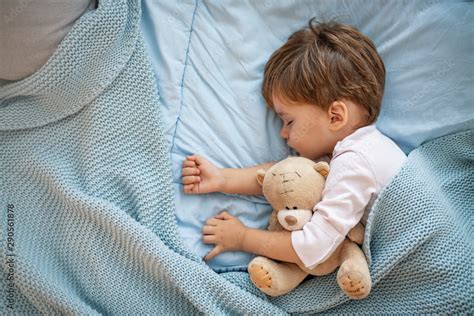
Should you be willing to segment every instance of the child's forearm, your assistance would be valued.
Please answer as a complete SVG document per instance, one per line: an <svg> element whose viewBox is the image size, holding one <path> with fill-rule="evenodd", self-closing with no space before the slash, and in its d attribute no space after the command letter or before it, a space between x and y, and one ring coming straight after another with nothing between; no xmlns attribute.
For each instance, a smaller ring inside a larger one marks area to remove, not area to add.
<svg viewBox="0 0 474 316"><path fill-rule="evenodd" d="M246 228L245 234L242 241L242 251L251 253L282 261L302 264L292 245L291 238L291 232L287 231L268 231L250 228Z"/></svg>
<svg viewBox="0 0 474 316"><path fill-rule="evenodd" d="M256 179L258 170L261 169L268 170L275 162L266 163L252 167L246 168L226 168L222 170L225 180L222 190L223 193L233 194L250 195L262 195L262 188L258 183Z"/></svg>

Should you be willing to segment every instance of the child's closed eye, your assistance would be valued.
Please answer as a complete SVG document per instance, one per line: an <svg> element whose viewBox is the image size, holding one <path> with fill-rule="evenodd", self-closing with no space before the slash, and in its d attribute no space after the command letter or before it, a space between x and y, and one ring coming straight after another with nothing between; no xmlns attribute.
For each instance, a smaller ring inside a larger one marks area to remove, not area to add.
<svg viewBox="0 0 474 316"><path fill-rule="evenodd" d="M293 120L289 121L285 124L288 126L290 126L293 122Z"/></svg>

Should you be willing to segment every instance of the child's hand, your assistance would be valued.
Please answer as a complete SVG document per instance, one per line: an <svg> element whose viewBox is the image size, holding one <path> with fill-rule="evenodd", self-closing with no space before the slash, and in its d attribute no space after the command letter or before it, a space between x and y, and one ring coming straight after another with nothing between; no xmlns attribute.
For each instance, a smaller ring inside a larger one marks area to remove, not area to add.
<svg viewBox="0 0 474 316"><path fill-rule="evenodd" d="M203 228L203 242L207 244L213 244L216 246L205 256L204 260L208 261L223 252L230 251L235 251L242 250L242 245L247 229L238 219L224 211L219 214L207 220L206 224Z"/></svg>
<svg viewBox="0 0 474 316"><path fill-rule="evenodd" d="M207 160L197 155L187 156L183 162L182 171L182 177L181 181L184 186L184 192L187 194L200 194L223 191L225 183L225 178L220 168L218 168L213 164Z"/></svg>

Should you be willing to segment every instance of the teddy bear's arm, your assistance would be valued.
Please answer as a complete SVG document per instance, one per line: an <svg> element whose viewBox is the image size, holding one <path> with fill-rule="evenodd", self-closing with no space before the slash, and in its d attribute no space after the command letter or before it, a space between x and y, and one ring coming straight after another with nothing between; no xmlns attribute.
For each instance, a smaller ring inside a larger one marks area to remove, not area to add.
<svg viewBox="0 0 474 316"><path fill-rule="evenodd" d="M269 220L269 224L267 230L272 231L281 231L285 229L281 226L281 225L278 220L277 213L279 213L275 210L273 210Z"/></svg>

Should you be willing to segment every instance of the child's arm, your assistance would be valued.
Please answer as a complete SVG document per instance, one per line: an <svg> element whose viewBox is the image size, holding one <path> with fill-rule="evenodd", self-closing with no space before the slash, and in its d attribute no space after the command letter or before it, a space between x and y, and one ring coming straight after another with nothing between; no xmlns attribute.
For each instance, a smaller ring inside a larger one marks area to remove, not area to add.
<svg viewBox="0 0 474 316"><path fill-rule="evenodd" d="M237 169L231 168L219 168L207 160L196 155L186 157L183 163L182 172L182 183L184 186L184 192L188 194L201 194L215 192L220 192L232 194L253 195L262 195L262 189L256 180L257 171L260 169L266 170L272 166L274 162L267 163L248 168Z"/></svg>
<svg viewBox="0 0 474 316"><path fill-rule="evenodd" d="M203 241L207 244L214 244L215 246L206 256L204 260L208 261L223 252L230 251L242 251L264 256L274 259L289 262L302 264L292 245L291 236L291 232L287 231L269 231L250 228L246 227L236 218L230 215L226 212L223 212L207 220L203 230Z"/></svg>

